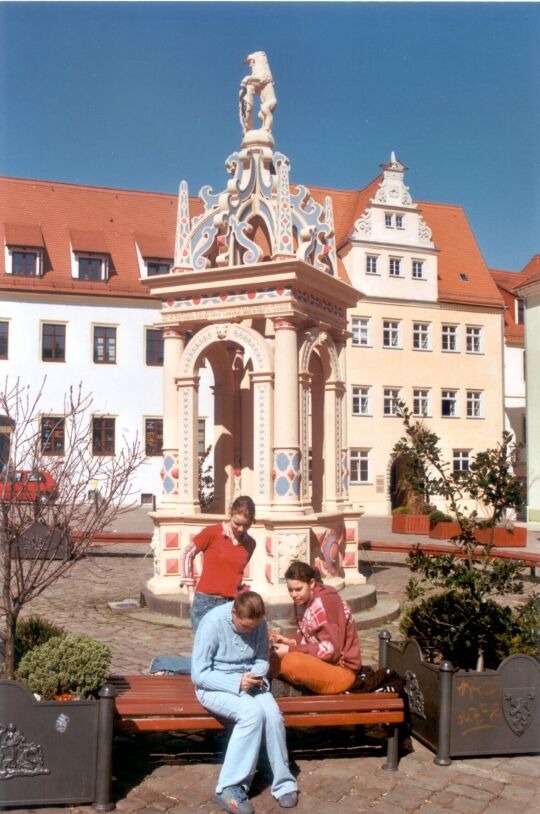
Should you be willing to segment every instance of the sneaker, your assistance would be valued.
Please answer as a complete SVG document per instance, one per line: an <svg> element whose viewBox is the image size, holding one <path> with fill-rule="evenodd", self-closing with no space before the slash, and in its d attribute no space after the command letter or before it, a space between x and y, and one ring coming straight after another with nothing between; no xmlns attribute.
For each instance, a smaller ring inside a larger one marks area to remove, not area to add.
<svg viewBox="0 0 540 814"><path fill-rule="evenodd" d="M297 791L293 791L285 794L278 798L278 802L280 807L285 808L292 808L296 806L298 802L298 795Z"/></svg>
<svg viewBox="0 0 540 814"><path fill-rule="evenodd" d="M216 802L232 814L254 814L254 808L248 799L243 788L239 785L226 787L221 792L214 795L214 801Z"/></svg>

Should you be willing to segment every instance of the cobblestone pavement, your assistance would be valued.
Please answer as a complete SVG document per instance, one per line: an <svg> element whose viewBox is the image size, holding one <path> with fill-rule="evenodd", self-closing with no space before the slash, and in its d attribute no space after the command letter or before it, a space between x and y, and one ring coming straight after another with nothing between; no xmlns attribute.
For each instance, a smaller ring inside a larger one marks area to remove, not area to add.
<svg viewBox="0 0 540 814"><path fill-rule="evenodd" d="M368 811L377 814L441 814L445 812L504 814L540 814L540 759L534 756L457 760L448 767L435 766L432 753L416 741L411 742L396 774L382 771L384 758L378 745L377 730L369 730L370 741L355 741L353 729L288 731L290 761L298 777L300 792L298 812L345 814ZM107 602L139 597L140 588L152 574L152 558L146 555L147 546L114 545L98 548L90 557L74 566L69 576L52 587L26 609L26 613L39 613L73 632L90 634L108 643L113 651L113 672L139 672L146 669L153 655L191 651L192 632L144 610L132 612L110 610ZM113 792L119 811L155 814L197 811L206 814L224 811L211 801L223 752L223 734L210 732L174 735L170 733L123 736L115 741L115 776ZM379 593L402 597L408 573L400 564L401 555L385 555L385 562L378 565L373 553L361 566ZM281 810L270 794L266 772L263 765L252 789L252 799L257 812L276 812ZM361 632L364 663L377 663L377 629ZM87 807L71 807L72 814L88 814L93 810ZM46 814L58 813L58 808L39 809ZM396 633L396 623L385 626Z"/></svg>

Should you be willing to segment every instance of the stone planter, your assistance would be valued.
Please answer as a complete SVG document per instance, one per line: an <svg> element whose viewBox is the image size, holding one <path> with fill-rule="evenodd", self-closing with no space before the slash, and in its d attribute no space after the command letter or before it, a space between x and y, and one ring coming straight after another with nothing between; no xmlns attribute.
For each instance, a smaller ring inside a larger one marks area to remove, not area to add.
<svg viewBox="0 0 540 814"><path fill-rule="evenodd" d="M500 547L526 547L527 543L527 531L525 527L516 527L512 528L500 527L495 527L494 529L486 528L476 529L475 536L479 543L486 545L492 542L493 546ZM494 532L492 540L491 538L492 530Z"/></svg>
<svg viewBox="0 0 540 814"><path fill-rule="evenodd" d="M433 762L439 765L449 765L452 758L470 756L483 757L508 754L531 754L540 751L540 664L532 657L520 654L510 656L501 663L497 670L476 671L456 670L447 660L436 666L425 661L417 640L409 639L404 642L392 642L389 632L383 630L379 635L379 662L381 667L387 667L396 671L405 678L412 723L412 734L437 754Z"/></svg>
<svg viewBox="0 0 540 814"><path fill-rule="evenodd" d="M395 533L428 535L430 530L429 515L397 513L392 516L392 532Z"/></svg>
<svg viewBox="0 0 540 814"><path fill-rule="evenodd" d="M0 685L0 806L50 806L54 804L78 804L92 803L98 811L107 811L115 807L111 801L111 775L112 735L115 691L109 684L102 688L99 700L65 701L37 701L28 689L14 680L1 679Z"/></svg>
<svg viewBox="0 0 540 814"><path fill-rule="evenodd" d="M453 537L459 535L460 531L459 523L455 522L449 522L445 521L436 523L433 528L430 528L429 537L433 539L444 540L448 540Z"/></svg>

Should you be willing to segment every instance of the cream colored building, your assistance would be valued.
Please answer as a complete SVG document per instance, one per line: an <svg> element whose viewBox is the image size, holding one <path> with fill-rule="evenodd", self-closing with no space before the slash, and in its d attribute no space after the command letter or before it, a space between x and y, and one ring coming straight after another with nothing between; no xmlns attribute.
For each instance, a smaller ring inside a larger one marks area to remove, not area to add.
<svg viewBox="0 0 540 814"><path fill-rule="evenodd" d="M540 524L540 329L540 255L535 255L520 274L521 280L516 289L517 294L525 300L526 394L527 436L527 520L532 523Z"/></svg>

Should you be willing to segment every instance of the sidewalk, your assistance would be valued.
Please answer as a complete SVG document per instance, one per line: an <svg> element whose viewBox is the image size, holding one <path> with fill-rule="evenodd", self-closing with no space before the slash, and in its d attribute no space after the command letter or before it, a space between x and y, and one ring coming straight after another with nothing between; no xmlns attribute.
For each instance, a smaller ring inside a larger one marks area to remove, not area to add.
<svg viewBox="0 0 540 814"><path fill-rule="evenodd" d="M441 814L540 814L540 760L536 756L457 760L448 767L435 766L432 753L416 741L412 741L410 752L401 758L399 773L382 772L384 759L377 747L355 742L353 730L325 730L293 730L288 733L289 755L300 786L300 801L297 810L303 814L356 814L363 811L372 814ZM128 673L145 671L152 657L159 653L190 653L193 633L144 610L113 611L108 602L138 597L141 586L152 576L153 563L147 545L112 544L95 547L89 557L75 565L69 576L54 585L27 608L27 613L39 613L71 632L89 634L108 643L113 651L112 672ZM123 736L116 739L113 794L119 811L129 814L184 814L196 811L205 814L224 812L212 800L223 751L222 733L174 733ZM381 593L401 599L408 574L401 562L391 563L385 559L404 555L387 554L383 563L371 553L362 566L369 581ZM251 795L257 814L273 814L281 810L271 796L264 772L257 774ZM137 510L114 524L117 531L153 529L145 510ZM360 528L364 539L387 536L389 518L362 518ZM377 663L378 629L361 632L363 662L369 664ZM71 807L72 814L93 814L91 807ZM66 808L39 809L44 814L57 814ZM396 634L396 624L386 626Z"/></svg>

